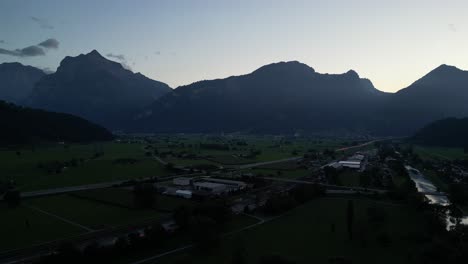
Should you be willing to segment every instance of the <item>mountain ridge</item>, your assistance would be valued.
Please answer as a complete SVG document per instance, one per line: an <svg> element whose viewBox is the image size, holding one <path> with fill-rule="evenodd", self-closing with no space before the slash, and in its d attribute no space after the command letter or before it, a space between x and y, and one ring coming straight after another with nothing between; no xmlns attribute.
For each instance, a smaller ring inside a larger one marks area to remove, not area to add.
<svg viewBox="0 0 468 264"><path fill-rule="evenodd" d="M120 129L124 120L144 106L149 104L162 95L172 90L168 85L148 78L140 73L136 74L125 68L119 63L107 59L94 50L89 53L72 57L68 56L63 59L55 73L45 76L37 82L28 101L28 106L54 111L63 112L77 115L116 130Z"/></svg>
<svg viewBox="0 0 468 264"><path fill-rule="evenodd" d="M0 64L0 100L5 100L14 103L22 103L28 97L31 92L33 88L35 83L41 78L47 74L44 71L35 67L27 65L24 65L18 62L8 62Z"/></svg>
<svg viewBox="0 0 468 264"><path fill-rule="evenodd" d="M0 131L0 145L27 144L34 144L43 141L49 141L86 142L111 140L113 136L109 131L102 127L76 116L62 113L58 113L18 106L4 101L0 101L0 120L2 120L2 128Z"/></svg>

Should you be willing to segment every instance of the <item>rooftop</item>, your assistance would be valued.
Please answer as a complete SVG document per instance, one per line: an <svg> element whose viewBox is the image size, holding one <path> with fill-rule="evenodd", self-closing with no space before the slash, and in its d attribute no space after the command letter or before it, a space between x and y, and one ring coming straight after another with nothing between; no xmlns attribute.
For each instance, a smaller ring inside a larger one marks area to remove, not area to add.
<svg viewBox="0 0 468 264"><path fill-rule="evenodd" d="M194 185L196 186L208 188L219 188L223 187L223 188L227 186L225 184L209 182L202 181L200 182L195 182Z"/></svg>

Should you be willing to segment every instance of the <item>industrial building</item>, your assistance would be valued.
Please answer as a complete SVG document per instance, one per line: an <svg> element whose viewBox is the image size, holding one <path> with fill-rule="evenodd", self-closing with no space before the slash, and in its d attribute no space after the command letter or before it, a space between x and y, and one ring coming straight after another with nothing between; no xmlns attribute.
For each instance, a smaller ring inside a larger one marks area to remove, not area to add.
<svg viewBox="0 0 468 264"><path fill-rule="evenodd" d="M194 189L200 191L205 191L214 194L220 194L226 191L227 190L227 186L225 184L210 182L204 181L200 181L198 182L194 182L193 185Z"/></svg>
<svg viewBox="0 0 468 264"><path fill-rule="evenodd" d="M182 177L177 177L179 178L175 178L173 179L173 183L174 185L183 186L187 186L191 184L192 178Z"/></svg>

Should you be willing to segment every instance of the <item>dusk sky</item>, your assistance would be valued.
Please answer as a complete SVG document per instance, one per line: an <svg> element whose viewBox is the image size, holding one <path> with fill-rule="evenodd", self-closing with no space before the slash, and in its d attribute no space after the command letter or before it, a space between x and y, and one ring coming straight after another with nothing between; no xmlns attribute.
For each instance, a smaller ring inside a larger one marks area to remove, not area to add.
<svg viewBox="0 0 468 264"><path fill-rule="evenodd" d="M134 71L168 84L173 88L200 80L220 78L248 73L263 65L280 61L297 60L307 64L322 73L343 73L353 68L362 77L369 78L379 90L393 92L407 86L440 64L452 65L468 70L468 1L395 0L391 1L364 0L360 1L280 1L240 0L134 1L66 1L0 0L0 63L17 61L27 65L55 70L64 56L75 56L95 49L110 59L124 63Z"/></svg>

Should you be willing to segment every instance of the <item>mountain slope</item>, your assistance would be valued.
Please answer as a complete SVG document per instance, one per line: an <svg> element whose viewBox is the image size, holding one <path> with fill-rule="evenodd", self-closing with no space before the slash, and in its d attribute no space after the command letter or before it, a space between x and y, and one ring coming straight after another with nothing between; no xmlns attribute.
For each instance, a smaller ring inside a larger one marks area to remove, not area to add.
<svg viewBox="0 0 468 264"><path fill-rule="evenodd" d="M78 117L67 114L63 114L28 108L20 107L0 100L0 120L2 120L2 129L0 129L0 145L26 144L41 141L59 141L82 142L109 140L113 137L111 133L105 129L88 121Z"/></svg>
<svg viewBox="0 0 468 264"><path fill-rule="evenodd" d="M271 64L260 68L250 74L209 81L203 81L180 87L159 99L143 113L138 116L136 122L136 130L162 132L232 132L236 131L265 133L270 132L292 132L298 130L313 130L334 133L338 129L344 128L349 131L357 131L370 132L368 124L374 122L369 110L377 107L380 101L387 95L375 89L369 80L360 78L354 71L333 75L316 73L312 68L304 64L294 61Z"/></svg>
<svg viewBox="0 0 468 264"><path fill-rule="evenodd" d="M468 147L468 118L459 119L453 118L449 118L447 119L439 120L431 123L419 130L417 132L411 139L413 142L424 145L440 146L445 147Z"/></svg>
<svg viewBox="0 0 468 264"><path fill-rule="evenodd" d="M33 107L49 110L74 114L113 129L119 129L125 121L132 113L149 104L159 97L170 91L170 87L163 83L149 79L141 74L132 72L123 68L121 64L106 59L95 50L87 54L74 57L67 57L63 59L56 73L45 76L36 84L28 103Z"/></svg>
<svg viewBox="0 0 468 264"><path fill-rule="evenodd" d="M468 116L468 71L464 71L452 66L445 65L441 65L424 76L406 88L401 90L394 94L386 105L383 115L388 117L387 121L394 124L398 124L398 127L404 128L404 132L408 134L413 132L417 129L433 121L450 117L464 117Z"/></svg>
<svg viewBox="0 0 468 264"><path fill-rule="evenodd" d="M0 100L3 100L15 103L20 103L27 98L30 94L36 82L46 74L41 70L31 66L26 66L16 62L14 63L4 63L0 64Z"/></svg>
<svg viewBox="0 0 468 264"><path fill-rule="evenodd" d="M468 116L468 72L452 66L441 65L408 87L394 94L379 92L368 79L361 79L354 70L343 74L321 74L304 64L297 62L282 62L264 66L250 74L209 81L203 81L180 87L160 99L135 118L133 126L134 131L161 132L243 132L276 133L303 131L328 134L369 133L376 135L409 135L428 123L441 118Z"/></svg>

